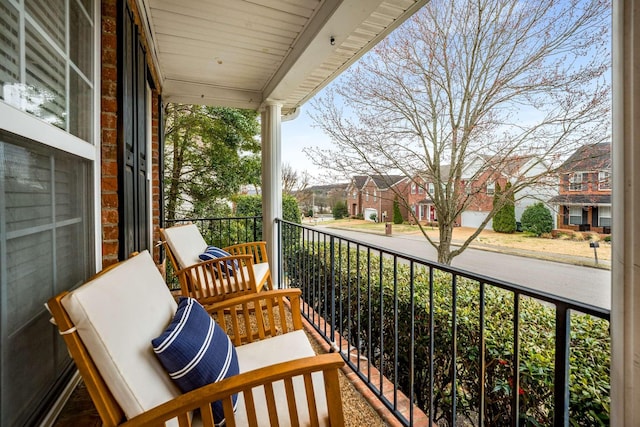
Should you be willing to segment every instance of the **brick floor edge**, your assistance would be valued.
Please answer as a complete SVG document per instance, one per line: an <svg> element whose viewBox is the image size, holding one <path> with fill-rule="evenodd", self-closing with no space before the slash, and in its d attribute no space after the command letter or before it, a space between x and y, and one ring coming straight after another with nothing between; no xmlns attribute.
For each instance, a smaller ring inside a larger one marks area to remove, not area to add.
<svg viewBox="0 0 640 427"><path fill-rule="evenodd" d="M349 365L345 364L341 369L357 390L389 426L404 426L393 413L364 382ZM429 418L417 405L411 405L409 398L398 389L396 395L396 408L406 419L410 419L410 408L413 407L413 426L429 426ZM303 315L302 319L305 330L312 336L325 351L329 352L336 351L323 337L311 323ZM324 330L327 326L325 320L302 300L301 305L302 312L316 319L317 328ZM382 381L382 389L387 400L394 402L394 384L383 376ZM350 348L349 344L338 332L334 332L334 341L339 349ZM372 383L380 383L380 372L372 366L369 373ZM358 355L350 354L351 363L357 364ZM362 373L367 375L367 365Z"/></svg>

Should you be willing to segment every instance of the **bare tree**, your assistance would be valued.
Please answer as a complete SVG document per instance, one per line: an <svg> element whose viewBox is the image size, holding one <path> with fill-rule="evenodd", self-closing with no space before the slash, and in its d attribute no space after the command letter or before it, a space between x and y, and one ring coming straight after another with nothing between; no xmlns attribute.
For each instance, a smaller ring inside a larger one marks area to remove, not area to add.
<svg viewBox="0 0 640 427"><path fill-rule="evenodd" d="M294 195L298 192L302 192L309 184L310 177L307 171L300 173L292 167L289 163L282 164L281 174L282 172L282 178L283 194Z"/></svg>
<svg viewBox="0 0 640 427"><path fill-rule="evenodd" d="M350 175L401 173L424 190L437 212L439 239L431 239L423 228L424 237L438 250L438 261L448 264L474 240L502 205L498 203L469 238L455 250L451 246L453 226L462 213L486 187L477 184L497 176L511 181L510 191L518 199L518 192L526 187L548 185L550 176L564 159L580 145L610 140L610 91L608 77L610 54L608 47L611 7L608 1L595 0L569 1L543 0L532 2L513 0L432 0L411 19L381 43L357 64L315 104L314 120L333 140L336 150L306 150L316 164ZM398 200L413 215L405 195L397 191ZM503 193L504 200L512 194Z"/></svg>

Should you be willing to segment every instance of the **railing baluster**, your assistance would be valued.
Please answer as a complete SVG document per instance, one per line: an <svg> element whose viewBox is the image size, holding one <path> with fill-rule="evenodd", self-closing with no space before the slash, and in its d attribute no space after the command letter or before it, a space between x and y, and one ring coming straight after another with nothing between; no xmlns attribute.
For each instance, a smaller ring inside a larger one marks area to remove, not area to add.
<svg viewBox="0 0 640 427"><path fill-rule="evenodd" d="M385 348L384 343L384 295L383 272L383 255L382 251L379 251L379 283L378 283L380 290L379 326L380 328L380 344L379 367L380 376L379 383L379 390L380 394L384 395L383 386L384 360L384 356L383 358Z"/></svg>
<svg viewBox="0 0 640 427"><path fill-rule="evenodd" d="M434 323L434 274L433 267L429 266L429 337L430 335L429 344L429 419L431 422L435 422L434 407L434 347L435 343L434 330L435 330Z"/></svg>
<svg viewBox="0 0 640 427"><path fill-rule="evenodd" d="M480 334L479 353L480 368L479 371L479 395L480 399L479 406L479 418L478 423L479 427L483 427L485 424L485 390L486 372L485 349L485 283L480 281L480 313L479 330Z"/></svg>
<svg viewBox="0 0 640 427"><path fill-rule="evenodd" d="M371 284L371 249L367 246L367 285L368 317L368 357L367 362L368 366L367 373L367 378L370 383L371 380L371 360L373 359L372 348L372 324L371 326L372 318Z"/></svg>
<svg viewBox="0 0 640 427"><path fill-rule="evenodd" d="M452 277L452 340L451 344L452 348L452 368L451 379L452 401L452 415L453 425L456 426L457 412L457 275L453 274Z"/></svg>
<svg viewBox="0 0 640 427"><path fill-rule="evenodd" d="M330 300L331 308L331 315L330 336L332 341L334 340L335 332L335 326L334 328L336 318L335 307L336 296L335 291L336 286L335 275L335 269L333 268L335 264L335 240L334 236L330 236L330 255L331 277L330 283L331 289L331 302Z"/></svg>
<svg viewBox="0 0 640 427"><path fill-rule="evenodd" d="M556 304L555 364L554 381L554 427L567 427L569 424L569 368L570 346L570 311L566 304Z"/></svg>
<svg viewBox="0 0 640 427"><path fill-rule="evenodd" d="M397 409L398 405L398 282L397 284L398 278L397 264L398 262L397 255L393 255L393 275L394 297L394 330L393 328L394 343L394 409Z"/></svg>
<svg viewBox="0 0 640 427"><path fill-rule="evenodd" d="M415 286L415 266L414 261L410 261L410 281L409 285L410 293L410 326L409 363L410 369L409 373L410 377L409 382L409 399L410 403L409 422L410 427L414 425L414 411L415 379L415 292L414 294Z"/></svg>
<svg viewBox="0 0 640 427"><path fill-rule="evenodd" d="M519 378L520 356L520 344L519 340L520 332L519 324L520 312L520 295L518 292L514 292L513 327L514 334L513 353L513 365L512 370L513 374L512 385L512 425L516 427L519 426L519 393L520 385Z"/></svg>

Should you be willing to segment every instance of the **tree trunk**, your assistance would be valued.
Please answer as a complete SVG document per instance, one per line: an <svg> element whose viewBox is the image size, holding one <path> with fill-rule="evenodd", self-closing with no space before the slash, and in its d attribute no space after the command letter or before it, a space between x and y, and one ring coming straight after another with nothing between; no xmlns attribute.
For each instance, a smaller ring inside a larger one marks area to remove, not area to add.
<svg viewBox="0 0 640 427"><path fill-rule="evenodd" d="M439 230L439 235L440 239L439 244L437 248L438 258L438 262L446 265L450 265L452 260L451 254L451 250L452 234L453 229L452 225L446 222L439 222L438 226Z"/></svg>

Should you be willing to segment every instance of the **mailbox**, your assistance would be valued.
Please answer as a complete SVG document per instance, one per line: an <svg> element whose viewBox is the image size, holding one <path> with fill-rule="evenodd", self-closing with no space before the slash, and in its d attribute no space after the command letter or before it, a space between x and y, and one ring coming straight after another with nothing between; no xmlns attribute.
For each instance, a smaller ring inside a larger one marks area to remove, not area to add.
<svg viewBox="0 0 640 427"><path fill-rule="evenodd" d="M599 248L599 243L597 242L590 242L589 244L591 248Z"/></svg>

